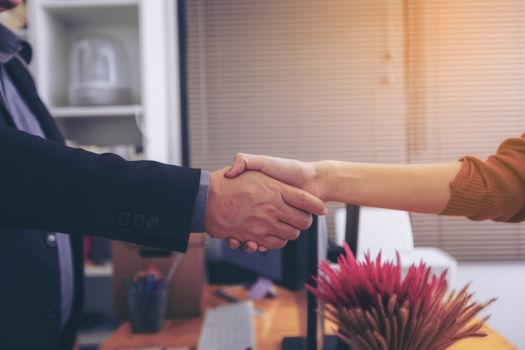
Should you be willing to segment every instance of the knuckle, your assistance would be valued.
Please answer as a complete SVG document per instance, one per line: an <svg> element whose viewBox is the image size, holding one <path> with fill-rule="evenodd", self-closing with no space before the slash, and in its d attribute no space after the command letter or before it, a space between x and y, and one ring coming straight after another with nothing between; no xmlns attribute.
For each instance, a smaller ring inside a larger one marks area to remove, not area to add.
<svg viewBox="0 0 525 350"><path fill-rule="evenodd" d="M309 215L306 214L301 216L297 223L297 227L302 230L304 230L308 229L311 225L313 221L313 217L310 215Z"/></svg>
<svg viewBox="0 0 525 350"><path fill-rule="evenodd" d="M253 227L251 232L252 232L253 235L257 237L264 235L267 233L267 228L264 226L257 225Z"/></svg>
<svg viewBox="0 0 525 350"><path fill-rule="evenodd" d="M300 230L294 226L289 225L285 223L285 226L281 225L277 234L275 235L283 239L293 239L296 235L296 231Z"/></svg>
<svg viewBox="0 0 525 350"><path fill-rule="evenodd" d="M303 221L304 222L301 222L299 226L297 227L302 230L306 230L309 226L307 222Z"/></svg>
<svg viewBox="0 0 525 350"><path fill-rule="evenodd" d="M266 212L269 216L274 217L278 214L279 210L273 205L268 205L266 208Z"/></svg>
<svg viewBox="0 0 525 350"><path fill-rule="evenodd" d="M269 230L269 225L265 221L259 220L252 220L247 227L246 227L249 234L254 237L259 237L263 236L267 234Z"/></svg>
<svg viewBox="0 0 525 350"><path fill-rule="evenodd" d="M274 180L271 180L267 185L268 190L274 195L274 198L279 197L282 190L282 188L281 190L282 185Z"/></svg>
<svg viewBox="0 0 525 350"><path fill-rule="evenodd" d="M266 241L266 244L263 244L269 248L274 249L279 249L283 247L283 244L284 240L273 237L268 237Z"/></svg>
<svg viewBox="0 0 525 350"><path fill-rule="evenodd" d="M309 202L309 198L308 195L304 192L303 191L300 195L300 202L304 205L308 203Z"/></svg>
<svg viewBox="0 0 525 350"><path fill-rule="evenodd" d="M293 228L289 227L290 228L281 228L281 230L275 235L282 239L291 239L293 235Z"/></svg>

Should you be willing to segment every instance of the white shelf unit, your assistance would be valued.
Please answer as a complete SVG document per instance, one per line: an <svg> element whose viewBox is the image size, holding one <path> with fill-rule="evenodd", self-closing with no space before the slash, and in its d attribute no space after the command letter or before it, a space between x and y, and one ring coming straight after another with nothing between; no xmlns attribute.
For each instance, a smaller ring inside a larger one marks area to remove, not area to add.
<svg viewBox="0 0 525 350"><path fill-rule="evenodd" d="M176 1L170 0L34 0L28 3L29 25L28 37L33 46L34 56L32 67L40 94L59 124L66 137L80 144L92 144L104 146L128 143L142 145L147 159L177 164L181 163L180 127L177 13ZM78 39L90 35L101 35L116 39L123 45L128 61L132 103L126 106L82 107L68 105L68 91L71 48Z"/></svg>
<svg viewBox="0 0 525 350"><path fill-rule="evenodd" d="M105 146L111 146L117 144L129 144L140 145L144 144L142 112L142 106L138 105L129 105L125 106L108 106L86 107L81 106L63 107L54 107L50 108L50 112L56 119L62 130L69 139L73 140L79 144Z"/></svg>
<svg viewBox="0 0 525 350"><path fill-rule="evenodd" d="M80 106L56 107L50 108L51 114L56 118L76 118L109 117L135 117L139 118L142 113L142 109L141 105L121 105L119 106L108 106L86 107Z"/></svg>

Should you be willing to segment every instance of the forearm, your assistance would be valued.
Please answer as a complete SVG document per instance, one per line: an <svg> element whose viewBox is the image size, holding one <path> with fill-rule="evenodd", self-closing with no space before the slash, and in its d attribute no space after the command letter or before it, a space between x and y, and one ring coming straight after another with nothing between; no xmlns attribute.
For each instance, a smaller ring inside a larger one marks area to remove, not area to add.
<svg viewBox="0 0 525 350"><path fill-rule="evenodd" d="M333 201L369 206L380 207L426 213L441 213L447 205L451 197L450 183L458 172L461 166L461 162L456 162L437 164L415 164L403 165L385 164L351 163L339 161L322 161L315 164L322 200Z"/></svg>
<svg viewBox="0 0 525 350"><path fill-rule="evenodd" d="M191 217L199 184L200 170L184 168L148 161L129 162L110 154L100 155L68 147L11 129L0 128L0 161L4 166L0 175L0 226L7 227L95 235L147 245L184 251L186 247Z"/></svg>

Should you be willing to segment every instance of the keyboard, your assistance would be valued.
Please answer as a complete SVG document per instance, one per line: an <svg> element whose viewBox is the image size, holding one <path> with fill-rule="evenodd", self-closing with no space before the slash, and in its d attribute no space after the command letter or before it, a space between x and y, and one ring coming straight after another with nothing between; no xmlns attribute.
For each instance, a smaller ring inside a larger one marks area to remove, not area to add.
<svg viewBox="0 0 525 350"><path fill-rule="evenodd" d="M253 303L250 301L229 304L220 306L206 311L198 343L198 350L255 350L255 337L253 320L254 310Z"/></svg>

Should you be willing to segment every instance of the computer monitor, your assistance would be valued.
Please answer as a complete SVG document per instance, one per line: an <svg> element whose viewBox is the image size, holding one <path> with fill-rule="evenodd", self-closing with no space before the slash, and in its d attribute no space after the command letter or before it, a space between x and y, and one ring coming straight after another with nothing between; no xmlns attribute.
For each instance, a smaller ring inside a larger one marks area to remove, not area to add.
<svg viewBox="0 0 525 350"><path fill-rule="evenodd" d="M251 254L247 253L242 249L233 250L228 248L226 244L221 244L222 261L241 268L245 270L253 272L255 274L263 276L275 281L281 281L283 278L283 266L284 251L278 250L269 250L264 253L257 253ZM289 253L290 249L289 247L286 252Z"/></svg>
<svg viewBox="0 0 525 350"><path fill-rule="evenodd" d="M297 240L289 241L284 249L276 250L270 250L264 253L246 253L241 249L233 250L228 247L226 242L222 241L213 243L219 246L218 251L209 271L210 280L214 283L235 282L252 282L261 277L271 280L277 284L293 291L299 290L303 288L308 276L307 260L308 236L313 234L320 239L319 249L324 256L326 251L327 243L326 222L325 217L318 218L309 230L303 231Z"/></svg>

